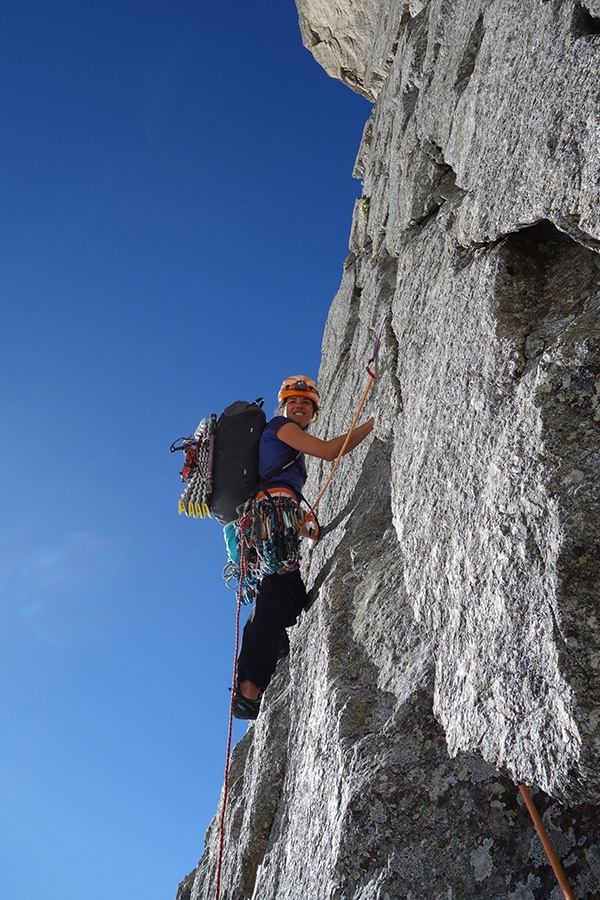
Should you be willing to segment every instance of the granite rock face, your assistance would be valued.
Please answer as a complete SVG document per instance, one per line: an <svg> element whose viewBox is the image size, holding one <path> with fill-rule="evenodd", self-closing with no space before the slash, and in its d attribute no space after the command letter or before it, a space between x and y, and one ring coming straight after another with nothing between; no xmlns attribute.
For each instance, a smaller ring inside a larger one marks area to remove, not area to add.
<svg viewBox="0 0 600 900"><path fill-rule="evenodd" d="M320 387L327 402L315 432L324 437L346 431L366 382L365 368L378 324L387 311L377 376L364 413L376 415L374 435L345 460L320 508L321 521L332 525L314 555L309 576L312 604L291 634L291 650L265 695L263 712L233 752L221 897L243 900L464 900L558 900L561 894L516 788L528 784L577 898L600 898L600 297L600 2L564 0L434 0L410 3L298 0L302 37L326 70L376 101L357 159L356 174L364 184L351 229L351 250L324 334ZM213 898L218 834L214 819L199 866L181 885L176 900ZM313 462L306 494L315 497L330 465Z"/></svg>
<svg viewBox="0 0 600 900"><path fill-rule="evenodd" d="M407 22L412 16L426 6L429 0L362 0L358 2L334 3L329 0L297 0L300 27L303 41L315 58L331 76L343 82L356 91L371 100L375 100L396 53L398 41Z"/></svg>

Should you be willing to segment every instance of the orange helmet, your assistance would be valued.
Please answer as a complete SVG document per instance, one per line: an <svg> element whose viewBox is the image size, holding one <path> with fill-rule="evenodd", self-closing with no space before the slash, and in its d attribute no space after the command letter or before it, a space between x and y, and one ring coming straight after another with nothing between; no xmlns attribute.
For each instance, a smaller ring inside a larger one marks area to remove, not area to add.
<svg viewBox="0 0 600 900"><path fill-rule="evenodd" d="M300 375L295 375L285 379L278 393L278 400L280 407L288 397L295 396L301 396L308 397L317 408L319 403L319 395L316 382L308 376Z"/></svg>

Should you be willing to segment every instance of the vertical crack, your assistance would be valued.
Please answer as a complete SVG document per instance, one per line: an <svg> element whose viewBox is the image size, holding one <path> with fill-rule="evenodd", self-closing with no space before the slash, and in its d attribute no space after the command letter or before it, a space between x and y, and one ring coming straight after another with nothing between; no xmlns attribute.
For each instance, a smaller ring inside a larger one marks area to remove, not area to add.
<svg viewBox="0 0 600 900"><path fill-rule="evenodd" d="M484 34L483 19L483 14L480 14L470 33L466 46L458 67L454 87L456 91L459 95L463 93L466 88L475 68L477 58L482 42Z"/></svg>

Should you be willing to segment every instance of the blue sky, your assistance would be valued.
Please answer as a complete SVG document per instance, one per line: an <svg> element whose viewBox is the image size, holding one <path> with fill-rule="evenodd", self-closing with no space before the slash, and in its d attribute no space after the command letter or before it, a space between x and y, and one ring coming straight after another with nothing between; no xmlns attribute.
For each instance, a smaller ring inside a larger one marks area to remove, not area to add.
<svg viewBox="0 0 600 900"><path fill-rule="evenodd" d="M11 900L27 895L64 900L168 900L201 854L205 828L215 811L223 775L236 603L219 576L225 560L220 525L176 516L181 459L168 453L170 442L193 431L199 419L237 399L264 395L272 411L278 385L287 374L318 372L322 327L342 273L354 199L361 189L350 173L370 104L323 73L301 44L293 0L217 3L184 0L55 0L51 3L5 0L0 11L0 244L2 453L0 467L0 897Z"/></svg>

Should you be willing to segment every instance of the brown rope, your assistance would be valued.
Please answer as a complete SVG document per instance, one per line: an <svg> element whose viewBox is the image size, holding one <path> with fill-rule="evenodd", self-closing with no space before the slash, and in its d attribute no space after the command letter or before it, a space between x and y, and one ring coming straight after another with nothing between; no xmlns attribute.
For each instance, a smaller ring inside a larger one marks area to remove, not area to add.
<svg viewBox="0 0 600 900"><path fill-rule="evenodd" d="M335 460L334 464L328 478L325 483L315 502L312 506L310 512L313 514L332 480L338 465L344 453L363 407L370 389L376 376L367 369L369 373L369 380L351 425L341 449Z"/></svg>
<svg viewBox="0 0 600 900"><path fill-rule="evenodd" d="M566 900L576 900L572 892L567 881L564 871L556 854L529 792L525 785L519 785L519 789L532 819L537 832L552 868Z"/></svg>
<svg viewBox="0 0 600 900"><path fill-rule="evenodd" d="M370 369L371 363L375 364L377 358L379 347L385 324L390 314L390 309L384 314L377 331L372 356L369 360L366 369L369 379L349 430L347 434L341 449L334 462L333 467L326 482L318 496L310 511L311 515L315 511L333 478L338 465L345 451L353 431L355 427L371 387L375 379L375 372Z"/></svg>

